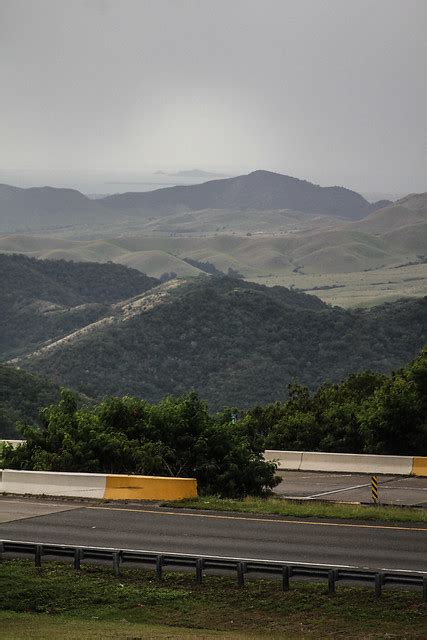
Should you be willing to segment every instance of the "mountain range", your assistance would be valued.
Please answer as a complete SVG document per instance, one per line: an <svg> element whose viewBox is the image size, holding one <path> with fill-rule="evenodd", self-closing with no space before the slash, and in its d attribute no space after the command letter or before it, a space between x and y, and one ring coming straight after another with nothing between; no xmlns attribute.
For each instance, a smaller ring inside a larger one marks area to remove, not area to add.
<svg viewBox="0 0 427 640"><path fill-rule="evenodd" d="M74 227L96 230L102 225L119 225L125 223L141 224L148 218L165 218L179 214L210 210L216 211L226 211L228 216L233 217L233 212L255 212L294 211L312 216L323 215L353 220L362 218L377 209L389 203L384 201L371 204L358 193L342 187L322 187L303 180L266 171L258 170L248 175L214 180L194 185L169 187L147 192L132 192L114 195L94 200L74 190L48 187L35 187L26 189L0 184L0 232L31 231L50 228L67 229Z"/></svg>
<svg viewBox="0 0 427 640"><path fill-rule="evenodd" d="M200 185L178 186L147 192L138 192L113 195L102 199L102 204L111 210L126 212L159 212L163 214L186 210L195 211L206 209L249 210L266 211L264 210L286 209L313 214L333 215L351 219L358 219L388 203L384 202L370 204L358 193L342 187L322 187L303 180L267 171L259 170L246 175L230 178L209 181Z"/></svg>

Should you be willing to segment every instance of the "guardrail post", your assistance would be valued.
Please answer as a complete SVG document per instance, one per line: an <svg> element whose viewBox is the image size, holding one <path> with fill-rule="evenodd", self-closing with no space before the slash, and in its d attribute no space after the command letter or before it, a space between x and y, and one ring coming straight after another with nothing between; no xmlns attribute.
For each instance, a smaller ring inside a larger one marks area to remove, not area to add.
<svg viewBox="0 0 427 640"><path fill-rule="evenodd" d="M196 583L200 585L202 584L203 574L204 563L204 559L202 558L197 558L196 561Z"/></svg>
<svg viewBox="0 0 427 640"><path fill-rule="evenodd" d="M41 560L43 552L43 549L42 545L36 545L35 550L35 566L37 567L41 567Z"/></svg>
<svg viewBox="0 0 427 640"><path fill-rule="evenodd" d="M382 586L384 582L383 574L378 572L375 576L375 597L379 598L381 596L382 590Z"/></svg>
<svg viewBox="0 0 427 640"><path fill-rule="evenodd" d="M112 556L113 566L113 570L115 577L119 577L120 575L120 552L113 552Z"/></svg>
<svg viewBox="0 0 427 640"><path fill-rule="evenodd" d="M329 570L328 573L328 594L331 595L335 593L335 584L337 576L336 570Z"/></svg>
<svg viewBox="0 0 427 640"><path fill-rule="evenodd" d="M245 563L241 562L237 562L237 578L238 586L240 587L244 587L244 579L245 567Z"/></svg>
<svg viewBox="0 0 427 640"><path fill-rule="evenodd" d="M80 548L76 548L74 554L74 569L76 570L80 570L81 566L81 556L82 558L81 550Z"/></svg>
<svg viewBox="0 0 427 640"><path fill-rule="evenodd" d="M156 559L156 577L159 581L160 580L162 579L162 575L163 563L164 559L162 555L158 555Z"/></svg>
<svg viewBox="0 0 427 640"><path fill-rule="evenodd" d="M283 568L282 566L282 587L283 591L289 591L290 585L290 569L288 566L284 566Z"/></svg>
<svg viewBox="0 0 427 640"><path fill-rule="evenodd" d="M426 602L427 602L427 577L424 576L423 579L422 590L423 588L423 601Z"/></svg>
<svg viewBox="0 0 427 640"><path fill-rule="evenodd" d="M4 542L0 542L0 562L3 558L2 557L2 555L4 551Z"/></svg>

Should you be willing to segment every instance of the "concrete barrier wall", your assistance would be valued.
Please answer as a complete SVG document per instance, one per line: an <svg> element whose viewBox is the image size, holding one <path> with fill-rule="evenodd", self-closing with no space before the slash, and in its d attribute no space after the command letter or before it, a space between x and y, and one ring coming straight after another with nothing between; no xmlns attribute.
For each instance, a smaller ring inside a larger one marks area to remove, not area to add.
<svg viewBox="0 0 427 640"><path fill-rule="evenodd" d="M5 470L1 472L0 492L18 494L43 495L69 497L82 497L115 500L156 500L179 499L197 497L197 480L189 478L115 475L80 473Z"/></svg>
<svg viewBox="0 0 427 640"><path fill-rule="evenodd" d="M102 474L70 473L43 472L41 471L22 471L10 470L4 469L2 475L2 483L1 490L6 493L40 495L76 497L103 498L105 490L106 480L106 476Z"/></svg>
<svg viewBox="0 0 427 640"><path fill-rule="evenodd" d="M313 452L307 452L303 454L300 470L305 471L309 470L318 471L351 472L373 474L377 473L395 475L410 475L412 470L412 457L400 456L366 455L341 454Z"/></svg>
<svg viewBox="0 0 427 640"><path fill-rule="evenodd" d="M154 500L173 500L197 497L197 483L195 479L187 478L178 478L147 476L136 476L108 475L106 478L106 485L104 498L113 500L128 499L141 500L145 499Z"/></svg>
<svg viewBox="0 0 427 640"><path fill-rule="evenodd" d="M303 452L299 451L288 451L270 450L266 450L264 453L265 460L270 461L274 461L278 463L278 469L295 470L300 470L302 460Z"/></svg>
<svg viewBox="0 0 427 640"><path fill-rule="evenodd" d="M414 457L413 460L412 475L416 476L427 477L427 457Z"/></svg>
<svg viewBox="0 0 427 640"><path fill-rule="evenodd" d="M11 439L0 439L0 448L2 444L8 444L15 448L24 443L25 442L27 442L25 440Z"/></svg>
<svg viewBox="0 0 427 640"><path fill-rule="evenodd" d="M266 460L275 460L278 464L278 470L291 470L337 472L395 475L427 475L427 458L415 458L411 456L393 456L362 454L343 454L316 452L285 451L267 450L264 455ZM415 460L421 461L415 464Z"/></svg>

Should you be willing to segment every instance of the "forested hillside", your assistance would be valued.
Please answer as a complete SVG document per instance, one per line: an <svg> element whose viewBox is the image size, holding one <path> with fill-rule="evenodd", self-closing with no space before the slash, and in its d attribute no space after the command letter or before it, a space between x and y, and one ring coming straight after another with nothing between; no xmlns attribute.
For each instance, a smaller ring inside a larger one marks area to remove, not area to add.
<svg viewBox="0 0 427 640"><path fill-rule="evenodd" d="M10 255L0 254L0 357L5 360L23 351L32 350L42 342L63 336L74 330L103 316L109 308L110 304L133 297L157 285L159 280L149 277L139 271L111 263L104 264L80 262L76 263L63 260L40 260L22 255Z"/></svg>
<svg viewBox="0 0 427 640"><path fill-rule="evenodd" d="M18 433L16 426L17 421L39 425L39 409L59 401L60 395L60 388L46 378L19 370L12 366L0 364L0 438L22 438L22 434ZM83 397L78 399L83 401Z"/></svg>
<svg viewBox="0 0 427 640"><path fill-rule="evenodd" d="M90 396L133 394L154 402L169 394L181 394L195 388L213 410L229 405L242 408L286 398L288 384L296 379L312 388L326 381L336 381L351 373L369 369L380 372L389 372L414 357L427 340L427 299L406 300L365 310L348 311L328 306L315 297L281 287L269 288L235 279L206 276L170 289L161 304L153 303L142 309L118 317L114 323L80 335L69 342L55 345L45 352L21 359L18 363L24 368L48 375L56 382L70 386Z"/></svg>

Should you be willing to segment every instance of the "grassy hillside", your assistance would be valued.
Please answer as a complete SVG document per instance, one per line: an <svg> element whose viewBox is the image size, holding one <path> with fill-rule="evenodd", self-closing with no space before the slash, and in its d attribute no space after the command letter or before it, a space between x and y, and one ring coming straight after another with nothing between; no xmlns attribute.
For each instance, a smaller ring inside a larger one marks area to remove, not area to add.
<svg viewBox="0 0 427 640"><path fill-rule="evenodd" d="M110 238L103 241L81 241L69 242L65 247L62 239L25 238L18 236L6 236L0 239L0 251L9 253L18 250L29 255L45 258L60 258L78 261L90 260L104 262L108 260L121 264L132 264L151 275L157 276L173 267L176 272L188 273L184 258L209 261L225 272L230 267L237 268L246 278L289 274L297 272L306 274L354 272L391 266L407 261L415 261L418 251L408 234L412 228L420 246L427 238L422 224L404 226L399 236L400 230L385 231L383 235L369 233L352 225L341 225L334 229L313 229L309 231L279 235L222 235L202 237L149 237L138 235L127 237ZM387 233L394 233L393 237L387 238Z"/></svg>
<svg viewBox="0 0 427 640"><path fill-rule="evenodd" d="M334 228L320 227L317 220L311 230L272 235L262 234L236 235L224 233L204 236L145 236L137 234L94 240L71 241L61 238L11 235L0 237L0 252L9 253L19 251L39 258L105 262L110 261L132 267L155 277L172 272L181 277L200 275L201 270L187 261L209 262L226 274L230 267L242 274L246 279L268 285L293 286L302 290L313 291L325 301L347 307L392 301L400 297L427 295L427 263L424 255L427 244L427 222L422 208L411 210L398 204L378 211L357 223L341 223ZM425 200L423 195L414 197L421 203ZM263 216L258 215L259 222L263 224Z"/></svg>
<svg viewBox="0 0 427 640"><path fill-rule="evenodd" d="M39 260L21 255L8 255L0 254L0 278L2 286L0 292L0 357L5 359L25 350L34 348L44 341L62 336L84 325L100 318L108 311L111 304L137 295L157 285L158 281L139 272L120 265L93 263Z"/></svg>
<svg viewBox="0 0 427 640"><path fill-rule="evenodd" d="M390 371L412 358L427 341L427 299L400 302L363 311L348 311L327 306L317 298L279 287L270 288L228 278L203 278L194 282L173 287L159 301L153 300L142 308L117 316L113 324L97 326L91 332L84 332L41 353L21 359L20 365L28 369L49 375L57 382L69 385L91 396L133 394L155 402L168 393L180 394L194 388L216 409L226 405L244 407L285 397L287 384L296 378L313 388L326 380L335 381L350 373L368 368L378 371Z"/></svg>

